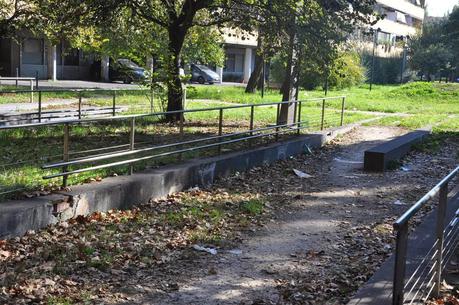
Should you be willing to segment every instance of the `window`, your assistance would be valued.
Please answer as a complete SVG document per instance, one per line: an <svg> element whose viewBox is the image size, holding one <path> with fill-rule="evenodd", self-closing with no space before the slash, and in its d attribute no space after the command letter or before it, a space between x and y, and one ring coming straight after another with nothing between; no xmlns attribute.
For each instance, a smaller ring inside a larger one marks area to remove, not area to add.
<svg viewBox="0 0 459 305"><path fill-rule="evenodd" d="M226 60L224 71L227 72L235 72L236 56L236 54L228 54Z"/></svg>
<svg viewBox="0 0 459 305"><path fill-rule="evenodd" d="M77 49L69 49L65 51L64 52L64 65L69 66L78 66L79 64L79 50Z"/></svg>
<svg viewBox="0 0 459 305"><path fill-rule="evenodd" d="M39 39L34 39L28 38L30 39L25 39L23 43L22 56L22 61L24 64L43 65L43 40Z"/></svg>

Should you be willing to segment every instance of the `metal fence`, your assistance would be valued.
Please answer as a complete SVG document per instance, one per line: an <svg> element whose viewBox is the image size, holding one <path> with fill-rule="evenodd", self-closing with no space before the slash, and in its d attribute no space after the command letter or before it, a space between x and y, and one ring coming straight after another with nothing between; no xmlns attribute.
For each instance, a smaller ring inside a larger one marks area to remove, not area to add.
<svg viewBox="0 0 459 305"><path fill-rule="evenodd" d="M66 187L71 176L81 180L83 175L90 175L104 169L116 172L129 173L136 169L152 166L152 162L162 162L167 163L184 158L196 157L198 152L203 155L219 153L228 149L238 149L251 146L264 141L277 141L283 135L297 135L304 131L313 131L343 125L344 121L345 97L341 96L288 102L253 104L245 104L211 108L189 109L171 112L156 112L148 114L76 119L63 122L55 121L0 127L0 139L14 151L6 162L0 162L0 182L24 176L24 181L31 171L36 175L38 184L45 184L49 180L55 185L60 184ZM289 105L295 114L292 122L280 122L280 111L283 105ZM0 195L20 190L25 183L20 180L17 188L0 188ZM181 119L175 124L164 123L163 117L174 114ZM22 159L15 155L16 150L27 154L27 158ZM334 104L332 108L327 107L329 102ZM100 175L109 175L113 172L105 172ZM117 171L121 166L123 171Z"/></svg>
<svg viewBox="0 0 459 305"><path fill-rule="evenodd" d="M457 216L459 216L458 211L451 220L447 219L448 197L453 197L457 196L457 189L452 188L456 194L449 194L449 186L453 180L459 173L459 167L457 167L430 191L398 219L394 222L394 227L397 233L393 289L393 305L412 304L424 304L426 300L439 295L443 276L444 270L455 251L459 241L458 236L459 228ZM436 213L435 225L432 229L432 234L433 240L431 245L421 245L427 249L425 255L420 257L407 257L410 226L410 222L416 214L437 196L439 197ZM411 260L410 270L410 274L407 274L407 261ZM459 207L449 207L456 209Z"/></svg>
<svg viewBox="0 0 459 305"><path fill-rule="evenodd" d="M156 111L161 111L161 103L157 93L154 90L138 88L140 89L50 89L28 90L4 90L0 91L0 99L3 99L2 104L17 104L16 108L11 110L6 113L0 113L0 125L20 125L30 123L37 123L58 120L79 119L91 117L110 116L114 116L122 112L127 113L152 113Z"/></svg>

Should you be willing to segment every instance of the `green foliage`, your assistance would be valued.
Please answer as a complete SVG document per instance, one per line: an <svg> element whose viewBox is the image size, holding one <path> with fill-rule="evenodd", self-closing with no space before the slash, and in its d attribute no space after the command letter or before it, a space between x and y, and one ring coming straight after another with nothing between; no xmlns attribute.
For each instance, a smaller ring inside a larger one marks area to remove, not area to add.
<svg viewBox="0 0 459 305"><path fill-rule="evenodd" d="M410 64L412 69L418 71L421 76L425 76L428 81L434 79L436 75L441 77L444 76L451 77L451 72L455 70L458 60L459 55L454 50L453 39L449 39L449 34L447 33L449 21L441 19L443 20L427 22L424 25L422 33L411 40L409 44L409 48L411 57Z"/></svg>
<svg viewBox="0 0 459 305"><path fill-rule="evenodd" d="M393 56L391 57L375 57L374 60L373 83L378 84L396 84L400 82L400 77L402 61L402 58L397 56ZM370 82L373 66L373 57L372 53L366 51L362 53L362 62L366 69L366 79Z"/></svg>

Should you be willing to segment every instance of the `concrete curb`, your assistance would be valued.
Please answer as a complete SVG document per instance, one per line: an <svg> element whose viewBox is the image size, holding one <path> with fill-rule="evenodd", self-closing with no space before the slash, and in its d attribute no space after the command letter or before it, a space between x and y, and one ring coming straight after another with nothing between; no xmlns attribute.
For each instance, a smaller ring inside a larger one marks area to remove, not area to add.
<svg viewBox="0 0 459 305"><path fill-rule="evenodd" d="M351 130L356 125L351 125L321 133L308 135L250 150L236 152L209 158L191 160L181 164L143 171L130 176L109 177L98 183L93 183L72 187L71 191L35 198L5 202L0 204L0 239L23 235L29 230L36 230L81 215L86 215L98 211L107 211L111 209L126 209L154 198L159 198L172 193L196 186L207 186L213 183L215 178L227 176L237 171L243 171L303 153L306 145L311 148L320 148L331 138Z"/></svg>

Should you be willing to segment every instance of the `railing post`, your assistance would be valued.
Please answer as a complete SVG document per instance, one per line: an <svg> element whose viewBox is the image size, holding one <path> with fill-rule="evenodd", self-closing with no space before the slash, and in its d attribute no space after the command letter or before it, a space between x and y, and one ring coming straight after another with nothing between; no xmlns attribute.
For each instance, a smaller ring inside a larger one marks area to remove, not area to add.
<svg viewBox="0 0 459 305"><path fill-rule="evenodd" d="M130 149L131 151L134 150L135 146L135 117L133 117L131 118L130 127L130 133L129 137ZM134 171L133 166L134 165L131 165L129 174L132 175Z"/></svg>
<svg viewBox="0 0 459 305"><path fill-rule="evenodd" d="M321 122L321 130L324 130L324 125L325 109L325 99L323 99L322 104Z"/></svg>
<svg viewBox="0 0 459 305"><path fill-rule="evenodd" d="M298 111L297 116L298 114L297 123L297 135L300 135L301 131L301 113L302 103L301 101L297 101L298 105Z"/></svg>
<svg viewBox="0 0 459 305"><path fill-rule="evenodd" d="M394 273L393 288L393 298L392 305L403 305L404 301L404 290L405 280L406 264L407 252L408 230L408 221L400 227L396 228L397 232L396 242L395 259Z"/></svg>
<svg viewBox="0 0 459 305"><path fill-rule="evenodd" d="M342 100L341 115L340 127L341 125L342 127L344 122L344 118L345 102L345 97L343 97Z"/></svg>
<svg viewBox="0 0 459 305"><path fill-rule="evenodd" d="M20 68L16 67L16 74L15 87L18 88L18 83L19 73L19 69Z"/></svg>
<svg viewBox="0 0 459 305"><path fill-rule="evenodd" d="M40 124L42 120L42 92L40 91L38 91L38 120Z"/></svg>
<svg viewBox="0 0 459 305"><path fill-rule="evenodd" d="M63 151L63 160L64 162L68 162L69 160L69 125L70 124L66 123L64 125L64 132ZM68 181L68 175L64 175L63 177L63 181L62 185L64 188L67 187ZM68 167L67 166L63 166L63 172L67 172Z"/></svg>
<svg viewBox="0 0 459 305"><path fill-rule="evenodd" d="M183 142L184 136L184 111L180 112L179 127L179 134L180 142ZM179 155L179 160L182 160L183 157L181 152ZM183 146L184 145L180 145L179 148L181 149Z"/></svg>
<svg viewBox="0 0 459 305"><path fill-rule="evenodd" d="M443 257L444 235L444 230L446 210L447 206L448 194L448 184L446 183L440 188L439 199L439 203L437 212L436 231L437 246L436 267L435 281L434 296L437 297L440 295L441 284L442 278L442 263Z"/></svg>
<svg viewBox="0 0 459 305"><path fill-rule="evenodd" d="M278 135L279 129L278 125L279 127L280 115L280 104L277 104L277 108L276 112L277 110L276 117L276 127L275 138L276 142L277 142L279 138L279 133Z"/></svg>
<svg viewBox="0 0 459 305"><path fill-rule="evenodd" d="M36 71L35 82L35 90L38 90L39 88L39 75L38 71Z"/></svg>
<svg viewBox="0 0 459 305"><path fill-rule="evenodd" d="M81 111L82 113L82 93L80 90L79 94L78 105L78 119L81 120L82 115Z"/></svg>
<svg viewBox="0 0 459 305"><path fill-rule="evenodd" d="M251 106L250 115L250 121L249 126L250 132L250 136L253 136L254 122L254 109L255 109L254 105ZM249 145L251 146L253 142L253 141L252 137L249 141Z"/></svg>
<svg viewBox="0 0 459 305"><path fill-rule="evenodd" d="M150 100L150 113L153 113L154 107L154 91L153 87L151 87Z"/></svg>
<svg viewBox="0 0 459 305"><path fill-rule="evenodd" d="M223 108L220 108L219 113L219 119L218 132L218 136L222 137L223 120ZM220 155L221 151L221 145L218 145L218 152ZM219 142L221 142L221 138L219 138Z"/></svg>
<svg viewBox="0 0 459 305"><path fill-rule="evenodd" d="M30 79L30 103L33 103L34 99L34 94L33 89L34 91L33 84L33 79Z"/></svg>
<svg viewBox="0 0 459 305"><path fill-rule="evenodd" d="M113 93L112 109L112 116L116 116L116 90L114 90Z"/></svg>

